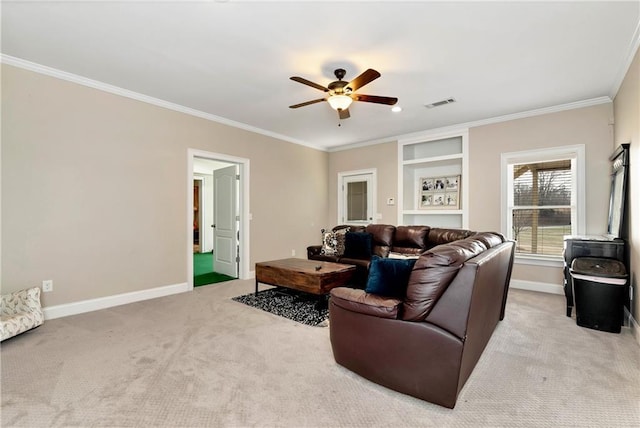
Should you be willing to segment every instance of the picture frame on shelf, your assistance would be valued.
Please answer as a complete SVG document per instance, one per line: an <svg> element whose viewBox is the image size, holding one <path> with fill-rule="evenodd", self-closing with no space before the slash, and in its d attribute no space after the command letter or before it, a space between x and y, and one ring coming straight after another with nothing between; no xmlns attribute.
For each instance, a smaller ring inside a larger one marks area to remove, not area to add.
<svg viewBox="0 0 640 428"><path fill-rule="evenodd" d="M442 209L455 210L460 209L460 175L454 175L452 176L420 177L418 185L419 190L418 199L418 208L423 210Z"/></svg>

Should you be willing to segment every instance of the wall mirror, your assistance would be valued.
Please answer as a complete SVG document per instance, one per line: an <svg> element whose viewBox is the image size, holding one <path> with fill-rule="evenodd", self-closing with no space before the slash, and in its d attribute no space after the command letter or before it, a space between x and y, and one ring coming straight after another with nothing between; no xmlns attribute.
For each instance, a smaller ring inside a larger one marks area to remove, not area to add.
<svg viewBox="0 0 640 428"><path fill-rule="evenodd" d="M615 238L621 237L623 230L627 185L629 149L629 144L622 144L614 153L610 158L612 163L611 184L611 189L609 209L608 234Z"/></svg>

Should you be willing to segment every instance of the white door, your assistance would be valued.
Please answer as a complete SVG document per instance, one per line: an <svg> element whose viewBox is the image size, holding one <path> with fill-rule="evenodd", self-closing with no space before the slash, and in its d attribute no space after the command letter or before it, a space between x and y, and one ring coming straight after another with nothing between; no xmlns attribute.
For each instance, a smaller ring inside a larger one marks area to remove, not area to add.
<svg viewBox="0 0 640 428"><path fill-rule="evenodd" d="M238 205L237 201L238 185L237 165L224 168L214 171L214 265L214 271L234 277L238 278L238 264L239 260L238 235L239 228Z"/></svg>
<svg viewBox="0 0 640 428"><path fill-rule="evenodd" d="M374 214L373 216L375 193L375 175L372 171L367 173L349 174L340 174L341 184L340 192L341 194L341 200L339 204L339 216L338 221L342 224L355 224L366 225L374 222Z"/></svg>

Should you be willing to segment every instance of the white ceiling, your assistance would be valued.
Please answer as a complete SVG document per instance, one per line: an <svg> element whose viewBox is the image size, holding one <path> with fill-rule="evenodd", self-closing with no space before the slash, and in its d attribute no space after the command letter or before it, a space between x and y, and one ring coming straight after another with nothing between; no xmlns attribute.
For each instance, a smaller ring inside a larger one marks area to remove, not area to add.
<svg viewBox="0 0 640 428"><path fill-rule="evenodd" d="M329 150L344 145L379 141L407 134L572 103L591 102L615 95L639 42L640 2L390 2L253 2L235 1L205 2L2 2L2 61L39 64L194 110L197 114L301 144ZM364 94L398 97L402 113L392 113L389 106L357 102L350 107L351 118L341 121L326 102L293 110L287 106L322 97L324 93L288 79L297 75L325 86L334 79L333 69L344 68L349 81L369 67L378 70L383 76L356 92ZM423 105L451 97L458 102L429 110Z"/></svg>

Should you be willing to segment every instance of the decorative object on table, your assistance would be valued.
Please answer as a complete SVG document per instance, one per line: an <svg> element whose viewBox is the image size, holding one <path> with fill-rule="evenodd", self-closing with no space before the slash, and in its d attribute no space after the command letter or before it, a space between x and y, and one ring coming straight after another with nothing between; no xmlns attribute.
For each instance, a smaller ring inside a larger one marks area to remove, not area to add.
<svg viewBox="0 0 640 428"><path fill-rule="evenodd" d="M296 290L280 288L274 288L232 298L233 300L247 305L306 325L324 327L328 326L328 309L327 305L318 305L318 298L327 299L329 296L316 296Z"/></svg>
<svg viewBox="0 0 640 428"><path fill-rule="evenodd" d="M419 181L418 207L421 209L443 209L456 210L460 208L460 201L459 203L461 175L453 176L420 177Z"/></svg>

